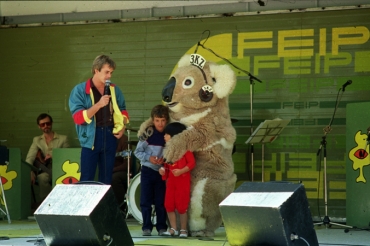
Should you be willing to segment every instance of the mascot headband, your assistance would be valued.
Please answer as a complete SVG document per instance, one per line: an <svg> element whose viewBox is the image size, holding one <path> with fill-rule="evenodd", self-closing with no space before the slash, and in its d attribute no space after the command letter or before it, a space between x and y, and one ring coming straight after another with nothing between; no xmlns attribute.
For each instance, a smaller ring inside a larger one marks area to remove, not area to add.
<svg viewBox="0 0 370 246"><path fill-rule="evenodd" d="M205 81L206 85L203 86L199 92L199 96L201 100L205 102L209 102L213 97L213 91L212 87L208 84L206 76L204 72L203 68L206 62L206 61L201 55L197 54L191 54L190 57L190 64L191 64L199 68L202 73L203 77Z"/></svg>

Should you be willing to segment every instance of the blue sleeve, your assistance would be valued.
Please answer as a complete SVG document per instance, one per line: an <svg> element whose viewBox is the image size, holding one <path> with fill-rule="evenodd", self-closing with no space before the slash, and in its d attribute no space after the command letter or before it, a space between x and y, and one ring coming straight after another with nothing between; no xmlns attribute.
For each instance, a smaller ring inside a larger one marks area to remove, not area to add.
<svg viewBox="0 0 370 246"><path fill-rule="evenodd" d="M150 155L146 153L146 149L148 146L148 145L147 141L139 141L135 150L134 153L137 159L138 159L143 163L148 161L150 157Z"/></svg>
<svg viewBox="0 0 370 246"><path fill-rule="evenodd" d="M70 94L69 101L69 108L72 115L81 110L82 110L86 109L83 104L83 96L84 92L80 90L82 88L81 84L77 84L72 90Z"/></svg>
<svg viewBox="0 0 370 246"><path fill-rule="evenodd" d="M89 119L85 118L84 110L86 110L92 106L92 102L89 95L85 93L86 82L76 85L72 90L69 99L69 108L72 115L72 117L75 123L80 125L83 124L90 123L92 119L92 118Z"/></svg>
<svg viewBox="0 0 370 246"><path fill-rule="evenodd" d="M120 108L121 111L126 110L125 99L123 94L121 90L118 86L115 86L115 90L117 103L119 108Z"/></svg>

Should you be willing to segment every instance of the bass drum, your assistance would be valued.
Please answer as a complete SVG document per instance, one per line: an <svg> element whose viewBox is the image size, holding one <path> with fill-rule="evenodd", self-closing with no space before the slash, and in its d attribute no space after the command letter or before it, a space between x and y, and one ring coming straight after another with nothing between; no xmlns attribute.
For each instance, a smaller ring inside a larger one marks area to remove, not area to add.
<svg viewBox="0 0 370 246"><path fill-rule="evenodd" d="M141 225L143 222L140 205L140 200L141 190L140 181L141 175L139 172L130 182L127 194L127 199L128 211ZM152 222L154 226L156 223L156 217L154 208L154 204L152 207Z"/></svg>

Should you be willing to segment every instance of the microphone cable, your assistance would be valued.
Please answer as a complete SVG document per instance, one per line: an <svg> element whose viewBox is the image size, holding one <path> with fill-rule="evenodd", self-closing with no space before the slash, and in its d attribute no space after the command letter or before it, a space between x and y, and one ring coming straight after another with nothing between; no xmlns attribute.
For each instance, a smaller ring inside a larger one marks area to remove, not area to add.
<svg viewBox="0 0 370 246"><path fill-rule="evenodd" d="M305 242L306 244L306 245L310 246L310 245L306 239L302 237L301 237L298 235L292 233L290 237L290 238L293 243L294 240L298 240L299 239Z"/></svg>

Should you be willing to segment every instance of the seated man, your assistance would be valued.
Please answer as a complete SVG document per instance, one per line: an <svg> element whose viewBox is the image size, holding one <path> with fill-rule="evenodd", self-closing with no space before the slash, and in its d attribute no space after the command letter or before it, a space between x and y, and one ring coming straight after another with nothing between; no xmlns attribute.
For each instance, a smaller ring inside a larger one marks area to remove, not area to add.
<svg viewBox="0 0 370 246"><path fill-rule="evenodd" d="M114 165L113 172L112 181L111 185L121 210L125 212L126 206L124 203L126 193L128 188L127 185L127 176L128 158L127 154L128 146L128 138L125 134L119 139L118 139L116 152L117 152ZM132 166L133 160L133 154L130 157L130 167ZM133 170L130 170L130 177L133 172ZM132 145L130 145L130 146L132 150Z"/></svg>
<svg viewBox="0 0 370 246"><path fill-rule="evenodd" d="M52 130L52 125L53 121L51 116L45 113L43 113L38 116L36 121L39 128L43 133L41 136L34 137L26 158L26 162L33 166L35 160L41 165L43 164L46 166L41 166L41 170L37 175L37 179L40 189L40 201L43 201L51 191L51 177L48 173L51 169L52 152L53 148L66 148L70 146L67 140L67 136L58 134ZM31 171L31 183L34 184L35 182L35 173ZM38 159L36 160L36 156Z"/></svg>

